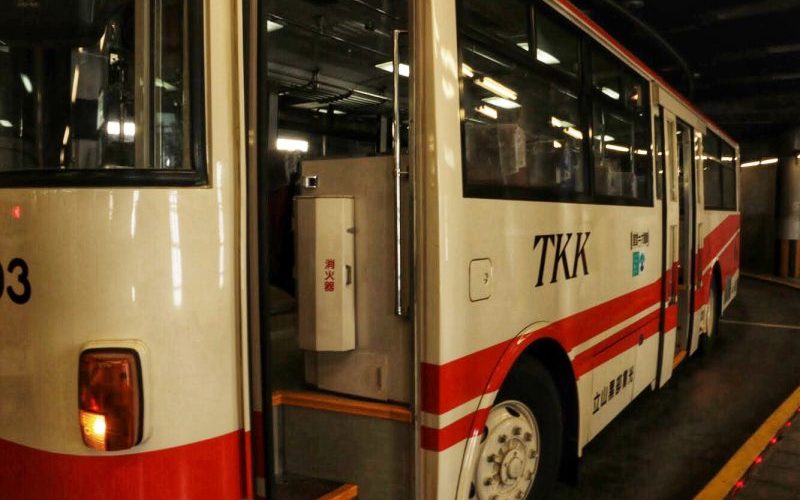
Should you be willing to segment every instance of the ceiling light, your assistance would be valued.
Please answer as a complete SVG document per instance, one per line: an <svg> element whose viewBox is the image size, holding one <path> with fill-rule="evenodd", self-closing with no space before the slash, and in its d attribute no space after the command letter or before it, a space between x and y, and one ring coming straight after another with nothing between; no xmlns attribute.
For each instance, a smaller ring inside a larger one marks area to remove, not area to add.
<svg viewBox="0 0 800 500"><path fill-rule="evenodd" d="M347 112L338 109L334 109L333 111L333 115L345 115L346 113ZM328 109L326 108L318 108L316 111L319 113L324 114L328 114Z"/></svg>
<svg viewBox="0 0 800 500"><path fill-rule="evenodd" d="M761 163L758 161L751 161L753 162L748 162L741 164L741 167L745 168L757 166Z"/></svg>
<svg viewBox="0 0 800 500"><path fill-rule="evenodd" d="M562 143L556 140L554 140L553 143L553 148L558 149L563 147Z"/></svg>
<svg viewBox="0 0 800 500"><path fill-rule="evenodd" d="M764 159L760 161L760 165L765 165L774 164L778 162L778 158L767 158L769 159Z"/></svg>
<svg viewBox="0 0 800 500"><path fill-rule="evenodd" d="M76 66L74 71L72 84L71 97L71 103L75 104L77 97L78 91L78 87L80 72L80 66Z"/></svg>
<svg viewBox="0 0 800 500"><path fill-rule="evenodd" d="M612 142L616 139L612 136L608 135L604 135L600 136L595 136L596 141L597 140L600 140L606 142Z"/></svg>
<svg viewBox="0 0 800 500"><path fill-rule="evenodd" d="M474 80L475 84L495 94L500 97L514 101L516 100L518 96L516 92L497 81L489 77L483 77L483 78Z"/></svg>
<svg viewBox="0 0 800 500"><path fill-rule="evenodd" d="M569 128L564 129L564 133L574 138L579 139L583 139L583 135L582 132L572 127L567 127Z"/></svg>
<svg viewBox="0 0 800 500"><path fill-rule="evenodd" d="M33 89L32 83L30 79L26 74L22 73L20 75L23 85L25 89L28 93L32 93Z"/></svg>
<svg viewBox="0 0 800 500"><path fill-rule="evenodd" d="M270 33L281 29L285 26L283 24L269 20L267 22L267 29L268 33Z"/></svg>
<svg viewBox="0 0 800 500"><path fill-rule="evenodd" d="M560 60L551 54L541 49L537 49L536 54L536 58L541 62L548 65L552 65L559 64Z"/></svg>
<svg viewBox="0 0 800 500"><path fill-rule="evenodd" d="M393 61L389 61L375 65L375 67L384 71L391 73L393 73L394 69L394 65ZM409 65L400 62L399 67L399 74L404 77L410 77L410 69Z"/></svg>
<svg viewBox="0 0 800 500"><path fill-rule="evenodd" d="M7 128L11 128L12 127L12 123L9 121L5 119L0 119L0 126Z"/></svg>
<svg viewBox="0 0 800 500"><path fill-rule="evenodd" d="M483 105L476 108L476 111L492 119L498 119L498 113L496 109L486 105Z"/></svg>
<svg viewBox="0 0 800 500"><path fill-rule="evenodd" d="M276 146L279 151L294 152L301 152L305 153L308 152L309 145L308 141L300 139L295 139L280 137L277 140Z"/></svg>
<svg viewBox="0 0 800 500"><path fill-rule="evenodd" d="M492 105L505 109L516 109L521 107L520 104L510 100L499 97L493 97L495 96L482 99L484 103L485 102Z"/></svg>
<svg viewBox="0 0 800 500"><path fill-rule="evenodd" d="M610 97L615 100L620 100L620 93L608 87L602 87L601 90L602 93Z"/></svg>
<svg viewBox="0 0 800 500"><path fill-rule="evenodd" d="M462 76L469 78L475 77L474 76L474 70L469 65L465 64L462 63L461 68Z"/></svg>
<svg viewBox="0 0 800 500"><path fill-rule="evenodd" d="M614 144L607 144L609 145L605 145L606 149L622 152L630 152L630 148L627 147Z"/></svg>
<svg viewBox="0 0 800 500"><path fill-rule="evenodd" d="M66 126L63 137L62 142L62 143L65 147L69 141L70 133L70 127L68 126Z"/></svg>
<svg viewBox="0 0 800 500"><path fill-rule="evenodd" d="M528 42L520 42L516 44L517 46L526 51L528 51L530 50Z"/></svg>
<svg viewBox="0 0 800 500"><path fill-rule="evenodd" d="M635 154L640 155L646 155L648 154L647 150L641 149L637 149L636 151L635 149Z"/></svg>
<svg viewBox="0 0 800 500"><path fill-rule="evenodd" d="M121 126L119 121L109 121L106 126L106 131L108 135L113 136L117 136L119 135L121 130Z"/></svg>
<svg viewBox="0 0 800 500"><path fill-rule="evenodd" d="M556 128L561 128L574 127L575 125L567 121L559 119L560 118L555 117L551 117L551 126L555 127Z"/></svg>
<svg viewBox="0 0 800 500"><path fill-rule="evenodd" d="M131 138L135 136L136 128L136 124L132 121L126 121L123 125L123 133L125 137Z"/></svg>

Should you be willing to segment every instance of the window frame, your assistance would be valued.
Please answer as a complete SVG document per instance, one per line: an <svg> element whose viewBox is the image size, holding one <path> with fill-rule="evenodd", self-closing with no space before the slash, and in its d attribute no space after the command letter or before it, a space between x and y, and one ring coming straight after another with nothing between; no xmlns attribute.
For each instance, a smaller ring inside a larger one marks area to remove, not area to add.
<svg viewBox="0 0 800 500"><path fill-rule="evenodd" d="M709 156L705 148L705 137L709 135L715 137L719 146L719 151L715 152L720 157L720 162L713 162L714 166L719 169L719 191L720 205L708 205L708 197L704 192L703 209L707 211L732 212L739 212L739 200L738 169L736 148L718 134L708 128L704 134L702 157ZM733 193L734 207L725 206L725 185L723 173L725 169L731 171L734 179L733 186L734 189ZM721 161L723 145L731 149L733 155L730 167ZM710 160L703 159L703 190L707 189L705 170L705 162Z"/></svg>
<svg viewBox="0 0 800 500"><path fill-rule="evenodd" d="M653 114L650 101L653 83L551 7L538 0L517 0L527 9L529 53L487 44L492 39L480 33L470 33L470 28L465 25L465 0L458 0L457 5L457 26L458 68L463 64L464 41L468 40L526 67L533 73L555 84L575 90L578 95L579 126L583 134L582 147L582 165L586 187L584 192L565 192L553 187L491 185L470 183L467 176L466 120L460 119L462 174L462 189L464 198L496 199L604 205L655 207L655 189L653 149ZM648 170L649 189L647 198L622 197L597 194L595 189L594 156L591 143L592 115L596 98L592 80L591 65L591 50L603 51L627 70L641 78L643 82L645 120L648 124L649 140L648 157L652 166ZM574 76L563 70L546 65L536 59L536 19L543 15L578 38L578 73ZM463 106L464 98L463 79L459 75L459 103Z"/></svg>
<svg viewBox="0 0 800 500"><path fill-rule="evenodd" d="M204 7L202 3L187 1L186 5L188 21L187 29L188 57L188 79L189 132L187 138L190 169L174 170L135 167L114 169L57 169L50 167L43 169L0 171L0 188L95 187L200 187L209 185L206 131L204 21ZM151 29L146 45L147 51L152 50L153 36ZM154 126L151 119L146 131L147 134L153 134ZM153 6L152 0L148 0L148 10ZM151 86L155 83L150 81L145 84ZM152 55L148 62L152 67Z"/></svg>

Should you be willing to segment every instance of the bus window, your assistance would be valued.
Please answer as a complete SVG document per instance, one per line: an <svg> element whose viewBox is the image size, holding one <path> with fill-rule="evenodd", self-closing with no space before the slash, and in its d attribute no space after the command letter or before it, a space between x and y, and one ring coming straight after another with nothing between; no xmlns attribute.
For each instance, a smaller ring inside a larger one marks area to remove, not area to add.
<svg viewBox="0 0 800 500"><path fill-rule="evenodd" d="M536 57L540 62L564 71L574 76L578 75L579 63L579 38L573 33L554 20L540 9L536 13L534 20L536 36Z"/></svg>
<svg viewBox="0 0 800 500"><path fill-rule="evenodd" d="M705 208L721 210L736 210L736 189L735 152L733 148L709 130L703 138L703 161Z"/></svg>
<svg viewBox="0 0 800 500"><path fill-rule="evenodd" d="M528 199L570 198L576 193L585 193L586 186L583 156L583 134L580 126L578 79L561 74L555 75L546 67L555 60L542 61L540 54L535 58L515 50L520 45L509 39L504 27L496 28L488 14L491 10L481 10L482 2L471 0L463 3L463 20L460 24L461 37L462 89L465 191L468 196L506 197ZM518 12L505 17L509 19L530 19L524 5L515 1L505 1L508 12Z"/></svg>
<svg viewBox="0 0 800 500"><path fill-rule="evenodd" d="M593 108L592 129L592 145L595 182L595 193L601 197L610 197L631 203L649 203L652 199L652 172L650 118L646 104L649 100L647 93L647 82L612 59L604 52L593 50L592 55Z"/></svg>
<svg viewBox="0 0 800 500"><path fill-rule="evenodd" d="M189 142L189 104L188 37L189 9L187 0L166 0L150 2L143 0L116 0L96 3L96 20L75 34L65 30L41 31L51 24L51 12L28 12L21 22L29 23L29 33L14 29L5 22L0 23L0 172L7 176L11 173L39 173L46 182L70 171L104 171L111 174L140 169L151 171L184 171L192 169ZM151 33L151 39L145 39L145 33Z"/></svg>

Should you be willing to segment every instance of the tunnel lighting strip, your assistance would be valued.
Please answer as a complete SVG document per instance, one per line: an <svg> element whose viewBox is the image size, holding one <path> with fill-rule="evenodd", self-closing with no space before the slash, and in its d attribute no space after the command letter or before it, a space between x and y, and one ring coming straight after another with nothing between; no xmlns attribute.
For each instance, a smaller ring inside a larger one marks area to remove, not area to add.
<svg viewBox="0 0 800 500"><path fill-rule="evenodd" d="M753 167L761 165L765 165L774 164L778 162L778 158L767 158L765 159L748 162L741 164L741 168L746 168ZM800 158L800 155L797 156Z"/></svg>
<svg viewBox="0 0 800 500"><path fill-rule="evenodd" d="M747 481L751 472L763 462L765 452L780 441L784 433L800 415L800 387L797 387L793 393L782 403L747 441L739 449L716 475L695 498L695 500L707 500L725 498L732 498L747 485Z"/></svg>

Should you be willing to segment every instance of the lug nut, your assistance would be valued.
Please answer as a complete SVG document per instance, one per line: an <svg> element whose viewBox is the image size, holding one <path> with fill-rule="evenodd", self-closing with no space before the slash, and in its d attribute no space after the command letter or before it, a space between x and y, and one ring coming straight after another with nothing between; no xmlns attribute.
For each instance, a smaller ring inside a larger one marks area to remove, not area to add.
<svg viewBox="0 0 800 500"><path fill-rule="evenodd" d="M531 450L529 454L529 458L533 459L536 458L537 454L535 450Z"/></svg>
<svg viewBox="0 0 800 500"><path fill-rule="evenodd" d="M513 434L514 436L518 436L520 435L522 431L521 427L517 426L513 428Z"/></svg>
<svg viewBox="0 0 800 500"><path fill-rule="evenodd" d="M492 454L487 457L487 462L491 463L495 462L496 455Z"/></svg>
<svg viewBox="0 0 800 500"><path fill-rule="evenodd" d="M533 439L532 433L528 432L524 434L524 440L528 442L532 441L532 437Z"/></svg>
<svg viewBox="0 0 800 500"><path fill-rule="evenodd" d="M507 440L507 436L504 434L503 434L498 437L498 440L501 444L506 442Z"/></svg>

